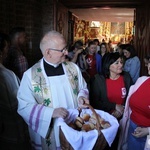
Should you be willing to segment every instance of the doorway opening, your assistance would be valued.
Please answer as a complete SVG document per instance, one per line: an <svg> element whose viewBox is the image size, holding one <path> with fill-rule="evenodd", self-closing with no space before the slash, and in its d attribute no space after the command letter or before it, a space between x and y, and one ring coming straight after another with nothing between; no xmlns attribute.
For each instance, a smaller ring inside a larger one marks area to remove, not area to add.
<svg viewBox="0 0 150 150"><path fill-rule="evenodd" d="M133 38L135 34L135 23L134 25L135 19L135 9L133 8L114 8L106 7L102 7L100 8L92 8L76 9L72 9L68 10L72 13L72 18L69 19L73 20L73 41L81 40L84 44L85 43L89 40L98 39L101 43L104 39L105 42L112 42L112 46L115 47L118 42L127 43L128 43L133 40Z"/></svg>

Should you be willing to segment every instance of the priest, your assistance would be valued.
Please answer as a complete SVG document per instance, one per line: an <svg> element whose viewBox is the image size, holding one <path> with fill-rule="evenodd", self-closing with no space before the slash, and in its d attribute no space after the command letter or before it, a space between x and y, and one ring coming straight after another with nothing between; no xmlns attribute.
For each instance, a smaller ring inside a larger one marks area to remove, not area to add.
<svg viewBox="0 0 150 150"><path fill-rule="evenodd" d="M40 48L43 55L43 58L34 65L24 73L18 92L17 96L18 100L18 112L24 119L27 124L28 124L31 141L33 149L44 150L52 150L50 149L56 150L60 149L59 133L59 129L57 125L57 119L60 117L65 119L68 115L67 109L72 108L76 109L77 107L85 108L84 103L89 103L88 96L89 95L86 83L82 76L80 70L76 64L72 62L65 61L66 55L68 55L67 46L66 42L62 34L56 31L50 31L45 34L41 40L40 44Z"/></svg>

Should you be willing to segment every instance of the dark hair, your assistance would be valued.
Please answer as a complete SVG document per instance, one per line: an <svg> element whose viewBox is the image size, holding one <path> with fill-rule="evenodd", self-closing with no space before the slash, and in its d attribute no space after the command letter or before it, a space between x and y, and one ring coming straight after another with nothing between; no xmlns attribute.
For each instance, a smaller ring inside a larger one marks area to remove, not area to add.
<svg viewBox="0 0 150 150"><path fill-rule="evenodd" d="M106 49L105 53L108 53L108 47L106 42L104 42L100 44L100 49L99 54L101 54L102 45L104 45Z"/></svg>
<svg viewBox="0 0 150 150"><path fill-rule="evenodd" d="M6 42L10 43L10 40L8 35L4 33L0 33L0 51L2 52L4 49L6 45Z"/></svg>
<svg viewBox="0 0 150 150"><path fill-rule="evenodd" d="M107 53L104 58L103 61L102 66L102 70L104 77L109 78L110 76L110 70L109 69L111 64L113 64L117 59L122 58L118 52L114 52L116 53Z"/></svg>
<svg viewBox="0 0 150 150"><path fill-rule="evenodd" d="M89 47L92 45L96 45L94 41L90 41L88 44L88 48Z"/></svg>
<svg viewBox="0 0 150 150"><path fill-rule="evenodd" d="M147 55L143 58L149 60L150 60L150 55Z"/></svg>
<svg viewBox="0 0 150 150"><path fill-rule="evenodd" d="M25 32L25 28L23 27L15 27L11 29L9 33L10 38L11 40L19 33Z"/></svg>
<svg viewBox="0 0 150 150"><path fill-rule="evenodd" d="M117 46L119 47L117 48L121 48L122 50L125 49L127 44L121 44Z"/></svg>
<svg viewBox="0 0 150 150"><path fill-rule="evenodd" d="M133 57L136 56L136 52L134 46L130 44L125 44L124 50L126 50L130 52L130 57L128 59Z"/></svg>
<svg viewBox="0 0 150 150"><path fill-rule="evenodd" d="M146 60L150 63L150 55L147 55L143 58Z"/></svg>
<svg viewBox="0 0 150 150"><path fill-rule="evenodd" d="M83 46L83 42L80 40L79 40L75 42L73 47L78 49L79 48Z"/></svg>
<svg viewBox="0 0 150 150"><path fill-rule="evenodd" d="M100 43L98 39L94 39L93 42L97 42L99 46Z"/></svg>
<svg viewBox="0 0 150 150"><path fill-rule="evenodd" d="M100 44L100 50L102 46L103 44L106 48L106 52L107 50L107 43L104 42Z"/></svg>

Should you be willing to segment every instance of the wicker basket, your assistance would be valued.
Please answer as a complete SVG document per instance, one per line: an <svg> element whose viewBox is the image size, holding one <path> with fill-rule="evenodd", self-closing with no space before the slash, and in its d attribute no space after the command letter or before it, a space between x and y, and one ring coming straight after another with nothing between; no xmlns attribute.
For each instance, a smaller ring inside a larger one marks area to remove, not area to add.
<svg viewBox="0 0 150 150"><path fill-rule="evenodd" d="M95 116L97 122L96 124L96 128L98 132L98 137L96 142L93 148L93 150L102 150L106 147L107 143L105 138L102 132L101 133L101 129L97 114L91 105L87 104L84 104L88 107L89 107ZM60 133L59 133L61 148L63 150L74 150L70 143L66 140L66 138L63 133L60 127Z"/></svg>

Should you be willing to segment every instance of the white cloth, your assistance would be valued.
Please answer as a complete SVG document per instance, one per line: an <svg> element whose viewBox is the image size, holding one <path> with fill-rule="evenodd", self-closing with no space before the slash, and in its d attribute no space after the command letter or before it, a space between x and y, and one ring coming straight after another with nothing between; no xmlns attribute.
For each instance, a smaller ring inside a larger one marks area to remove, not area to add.
<svg viewBox="0 0 150 150"><path fill-rule="evenodd" d="M92 150L93 146L94 146L96 141L98 137L98 132L96 129L88 132L77 131L67 125L69 123L73 121L77 117L79 112L77 110L73 109L69 109L69 116L64 120L60 118L57 121L57 125L60 126L61 126L61 130L62 130L67 140L72 146L74 149L75 150ZM106 140L110 147L116 135L118 130L119 124L116 118L106 112L99 110L95 110L99 115L107 121L109 121L111 125L110 127L106 129L102 129L101 131L103 134ZM91 115L92 113L93 112L89 109L84 109L83 108L82 113L87 113Z"/></svg>
<svg viewBox="0 0 150 150"><path fill-rule="evenodd" d="M42 150L42 142L43 140L47 135L50 125L52 119L52 115L54 110L54 108L63 107L68 109L71 108L77 108L77 101L74 101L73 98L71 86L67 76L66 71L64 65L63 66L63 70L64 68L65 75L56 76L48 77L46 75L43 64L43 58L41 61L41 68L44 74L45 79L46 77L46 82L48 82L50 86L53 103L53 108L48 107L41 104L38 104L35 98L31 82L31 68L26 71L23 76L18 92L17 96L18 100L18 112L24 119L28 125L30 129L30 133L31 139L32 142L35 147L35 149ZM74 64L77 70L78 76L78 89L79 89L78 93L78 97L81 96L88 98L88 92L86 83L82 77L81 73L77 65ZM59 147L61 145L56 145ZM59 140L58 143L59 144Z"/></svg>

